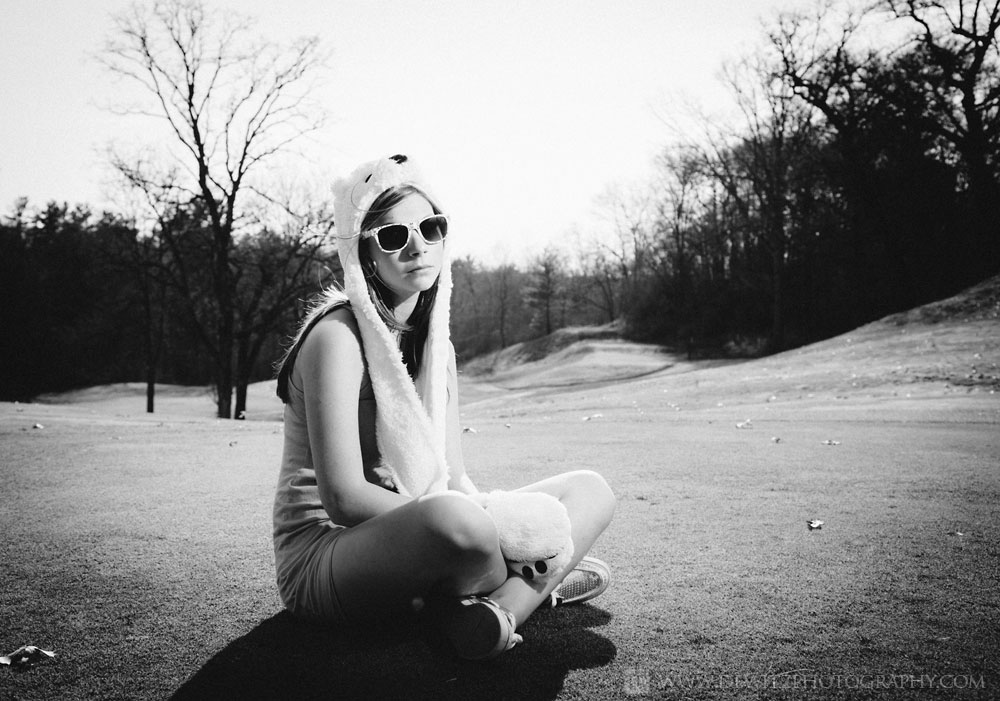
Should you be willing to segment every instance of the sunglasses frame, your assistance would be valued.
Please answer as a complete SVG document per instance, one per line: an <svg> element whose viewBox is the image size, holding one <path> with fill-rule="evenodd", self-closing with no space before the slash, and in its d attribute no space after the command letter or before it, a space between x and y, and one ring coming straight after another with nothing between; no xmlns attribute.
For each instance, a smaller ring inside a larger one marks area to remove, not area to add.
<svg viewBox="0 0 1000 701"><path fill-rule="evenodd" d="M384 253L389 254L396 253L405 249L409 244L413 233L416 232L427 245L436 245L442 243L447 237L448 216L441 214L431 214L416 222L395 222L378 226L362 232L363 238L374 238L379 249ZM381 230L394 226L405 226L407 229L407 237L405 242L399 248L390 250L383 247L378 235ZM438 241L428 241L424 236L420 228L421 225L430 219L439 219L443 221L445 232Z"/></svg>

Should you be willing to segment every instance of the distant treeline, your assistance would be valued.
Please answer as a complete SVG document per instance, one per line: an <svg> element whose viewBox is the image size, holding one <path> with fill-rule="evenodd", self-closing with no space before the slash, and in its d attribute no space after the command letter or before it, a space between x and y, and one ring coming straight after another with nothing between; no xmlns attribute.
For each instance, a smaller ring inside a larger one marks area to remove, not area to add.
<svg viewBox="0 0 1000 701"><path fill-rule="evenodd" d="M11 215L0 220L0 324L0 399L28 399L40 393L113 382L138 381L207 385L214 382L219 350L214 333L221 318L214 292L218 282L209 269L211 233L200 223L203 215L196 204L178 212L153 235L140 233L132 222L111 213L95 216L84 206L71 207L50 203L43 211L31 212L21 200ZM304 300L320 287L327 273L320 252L324 237L316 234L279 232L262 227L233 243L229 259L232 278L230 301L233 310L234 364L244 391L246 383L268 377L285 338L304 309Z"/></svg>
<svg viewBox="0 0 1000 701"><path fill-rule="evenodd" d="M647 187L611 193L604 202L607 226L602 240L569 252L548 251L525 270L468 266L468 290L490 291L485 297L455 301L467 314L457 320L458 339L476 353L524 338L531 317L535 328L597 320L622 320L628 337L671 344L701 352L769 353L831 336L888 314L946 296L1000 271L1000 2L927 3L884 0L852 14L845 4L819 4L819 15L782 14L772 23L763 47L742 61L726 67L724 74L740 118L723 122L692 113L683 128L675 119L673 143L659 154L657 178ZM522 288L536 304L534 315L518 307Z"/></svg>
<svg viewBox="0 0 1000 701"><path fill-rule="evenodd" d="M1000 70L997 45L999 3L911 3L886 1L862 14L784 15L775 21L761 50L725 71L741 119L736 124L700 117L692 128L673 128L671 144L657 157L658 175L648 186L614 191L603 201L603 232L572 247L549 248L527 264L490 264L467 258L454 261L453 334L457 352L465 359L568 326L615 323L628 338L668 344L696 353L758 353L781 350L843 332L873 319L951 294L1000 271ZM244 411L246 383L266 378L309 298L338 273L328 234L332 225L326 203L312 203L309 225L280 228L233 219L221 238L212 202L196 196L164 207L156 222L142 230L122 216L53 204L36 211L20 200L0 222L0 399L27 399L41 392L119 381L233 385L236 389L235 416ZM869 41L872 26L898 29L885 35L906 37L887 47Z"/></svg>

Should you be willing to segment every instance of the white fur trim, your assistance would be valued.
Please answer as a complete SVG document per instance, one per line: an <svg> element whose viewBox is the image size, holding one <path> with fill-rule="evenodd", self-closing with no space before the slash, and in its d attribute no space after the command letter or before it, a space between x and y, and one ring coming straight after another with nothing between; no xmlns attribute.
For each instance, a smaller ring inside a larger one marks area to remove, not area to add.
<svg viewBox="0 0 1000 701"><path fill-rule="evenodd" d="M407 158L401 163L390 157L361 165L351 175L334 184L335 234L338 240L338 253L344 272L344 286L359 326L376 402L376 436L382 459L393 475L400 492L409 496L418 496L447 489L448 477L445 446L447 390L447 368L451 351L449 328L451 277L446 243L435 305L431 312L430 326L419 375L420 393L408 374L395 340L371 301L359 256L362 221L378 196L390 188L411 185L432 197L412 159Z"/></svg>

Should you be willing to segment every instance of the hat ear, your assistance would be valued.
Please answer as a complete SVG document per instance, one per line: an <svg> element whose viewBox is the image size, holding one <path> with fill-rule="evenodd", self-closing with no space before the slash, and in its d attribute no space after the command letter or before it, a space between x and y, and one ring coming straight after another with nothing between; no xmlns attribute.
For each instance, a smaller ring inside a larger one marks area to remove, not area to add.
<svg viewBox="0 0 1000 701"><path fill-rule="evenodd" d="M361 224L365 216L379 195L388 190L405 185L412 185L434 203L438 202L413 159L406 155L399 153L362 164L350 176L338 180L334 185L334 208L336 236L341 239L352 239L359 236Z"/></svg>

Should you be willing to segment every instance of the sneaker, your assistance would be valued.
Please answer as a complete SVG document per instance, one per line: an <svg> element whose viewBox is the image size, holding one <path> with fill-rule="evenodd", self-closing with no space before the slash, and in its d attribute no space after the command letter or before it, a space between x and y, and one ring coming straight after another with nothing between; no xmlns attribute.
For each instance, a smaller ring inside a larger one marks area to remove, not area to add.
<svg viewBox="0 0 1000 701"><path fill-rule="evenodd" d="M440 628L460 658L471 660L483 660L495 657L524 640L515 632L516 622L512 613L486 597L470 596L452 602L440 614Z"/></svg>
<svg viewBox="0 0 1000 701"><path fill-rule="evenodd" d="M606 590L610 582L611 574L609 566L601 560L586 555L568 575L562 581L550 595L550 603L552 607L583 602L595 598Z"/></svg>

